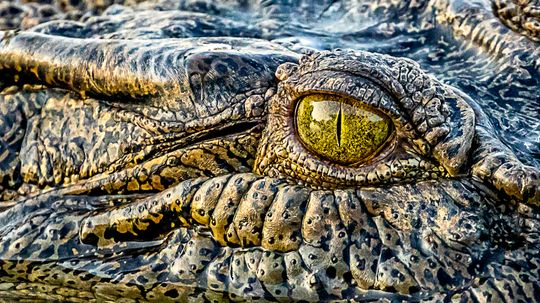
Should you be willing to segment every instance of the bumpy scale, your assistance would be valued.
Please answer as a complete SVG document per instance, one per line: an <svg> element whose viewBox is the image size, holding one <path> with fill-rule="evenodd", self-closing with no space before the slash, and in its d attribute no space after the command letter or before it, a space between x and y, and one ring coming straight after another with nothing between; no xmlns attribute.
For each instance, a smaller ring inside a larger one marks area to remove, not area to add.
<svg viewBox="0 0 540 303"><path fill-rule="evenodd" d="M125 1L125 5L88 1L61 1L50 3L0 3L0 129L0 298L7 300L164 302L289 301L529 302L540 301L540 182L539 53L534 1L493 1L492 6L476 1L299 1L294 5L273 1L260 3L200 1Z"/></svg>

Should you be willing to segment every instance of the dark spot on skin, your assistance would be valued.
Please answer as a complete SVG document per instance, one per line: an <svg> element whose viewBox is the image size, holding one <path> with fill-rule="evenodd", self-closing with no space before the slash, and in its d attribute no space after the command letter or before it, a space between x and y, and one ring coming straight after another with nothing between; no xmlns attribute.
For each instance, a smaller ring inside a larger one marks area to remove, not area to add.
<svg viewBox="0 0 540 303"><path fill-rule="evenodd" d="M40 10L40 15L45 18L51 17L56 14L55 13L54 9L51 7L45 7Z"/></svg>
<svg viewBox="0 0 540 303"><path fill-rule="evenodd" d="M376 260L375 259L372 263L371 268L370 266L370 270L374 273L378 272L377 271L377 269L378 261Z"/></svg>
<svg viewBox="0 0 540 303"><path fill-rule="evenodd" d="M81 241L85 244L94 245L92 246L97 246L99 239L95 234L91 233L90 233Z"/></svg>
<svg viewBox="0 0 540 303"><path fill-rule="evenodd" d="M61 238L65 238L67 235L75 226L74 222L67 222L59 231L58 236Z"/></svg>
<svg viewBox="0 0 540 303"><path fill-rule="evenodd" d="M137 281L142 284L144 285L144 284L148 283L148 279L146 279L143 275L139 275L137 278Z"/></svg>
<svg viewBox="0 0 540 303"><path fill-rule="evenodd" d="M433 275L427 268L425 269L424 270L424 278L428 280L432 280L433 279Z"/></svg>
<svg viewBox="0 0 540 303"><path fill-rule="evenodd" d="M386 261L392 258L393 256L393 255L392 251L388 249L384 249L381 254L380 261L381 263Z"/></svg>
<svg viewBox="0 0 540 303"><path fill-rule="evenodd" d="M293 204L294 206L294 199L290 198L285 202L285 208L287 208L287 209L291 207Z"/></svg>
<svg viewBox="0 0 540 303"><path fill-rule="evenodd" d="M439 282L442 286L447 286L445 285L453 284L453 281L450 275L448 275L442 268L439 268L438 272L437 270L437 278Z"/></svg>
<svg viewBox="0 0 540 303"><path fill-rule="evenodd" d="M366 262L365 259L362 258L357 261L357 265L356 265L358 269L362 271L365 270L365 266Z"/></svg>
<svg viewBox="0 0 540 303"><path fill-rule="evenodd" d="M455 144L447 149L447 154L449 159L451 159L455 157L458 154L460 146L459 144Z"/></svg>
<svg viewBox="0 0 540 303"><path fill-rule="evenodd" d="M326 274L330 279L334 279L336 276L336 271L335 267L331 266L326 269Z"/></svg>
<svg viewBox="0 0 540 303"><path fill-rule="evenodd" d="M87 281L91 279L92 279L93 275L92 275L88 273L80 276L79 275L79 279L83 281Z"/></svg>
<svg viewBox="0 0 540 303"><path fill-rule="evenodd" d="M54 246L51 245L46 249L42 251L39 255L39 258L45 259L48 258L54 254Z"/></svg>
<svg viewBox="0 0 540 303"><path fill-rule="evenodd" d="M227 66L226 66L222 64L216 64L215 66L215 70L220 74L226 74L228 70Z"/></svg>
<svg viewBox="0 0 540 303"><path fill-rule="evenodd" d="M15 15L23 12L22 11L20 8L19 8L15 6L11 6L7 9L7 13L11 15Z"/></svg>

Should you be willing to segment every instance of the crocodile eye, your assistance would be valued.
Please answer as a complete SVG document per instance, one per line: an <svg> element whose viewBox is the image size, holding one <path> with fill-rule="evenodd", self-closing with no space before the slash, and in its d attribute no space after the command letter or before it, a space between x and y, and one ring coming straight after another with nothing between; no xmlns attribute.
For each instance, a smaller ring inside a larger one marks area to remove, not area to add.
<svg viewBox="0 0 540 303"><path fill-rule="evenodd" d="M298 102L296 110L296 128L301 141L307 149L325 159L346 165L358 163L370 158L378 153L392 134L394 129L390 118L384 114L361 103L354 99L332 94L312 94L304 97Z"/></svg>

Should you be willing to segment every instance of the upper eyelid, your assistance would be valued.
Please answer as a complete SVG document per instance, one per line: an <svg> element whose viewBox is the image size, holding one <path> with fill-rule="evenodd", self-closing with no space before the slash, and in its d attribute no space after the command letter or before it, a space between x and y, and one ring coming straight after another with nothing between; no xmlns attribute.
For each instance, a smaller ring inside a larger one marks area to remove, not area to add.
<svg viewBox="0 0 540 303"><path fill-rule="evenodd" d="M415 81L408 82L410 73L422 78L422 84L430 84L424 82L429 79L423 77L424 73L419 69L419 65L415 62L405 58L394 59L390 59L383 55L370 56L370 59L365 60L363 52L360 52L360 56L353 59L340 60L336 62L336 58L331 56L327 57L322 54L317 58L322 59L318 66L312 66L313 62L305 62L299 69L300 74L304 75L329 71L332 72L348 74L352 77L358 77L366 79L384 89L397 100L400 100L408 95L404 85L411 84ZM394 65L399 66L399 75L395 75ZM374 61L373 57L381 57ZM419 87L415 89L422 89L422 85ZM401 71L408 71L405 74Z"/></svg>
<svg viewBox="0 0 540 303"><path fill-rule="evenodd" d="M382 87L377 83L368 78L350 73L341 72L326 70L321 70L311 73L307 73L298 78L298 84L284 86L293 99L298 99L306 95L314 93L332 93L344 96L358 101L362 104L367 105L379 110L388 115L395 121L399 121L403 125L407 124L406 114L398 105L397 101L386 87ZM324 73L331 73L333 76L325 76ZM370 88L373 92L368 96Z"/></svg>

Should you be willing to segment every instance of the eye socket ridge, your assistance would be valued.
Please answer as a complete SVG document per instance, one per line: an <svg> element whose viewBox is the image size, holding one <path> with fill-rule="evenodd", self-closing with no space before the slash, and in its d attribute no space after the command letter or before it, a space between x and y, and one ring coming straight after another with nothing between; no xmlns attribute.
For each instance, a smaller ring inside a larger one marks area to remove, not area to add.
<svg viewBox="0 0 540 303"><path fill-rule="evenodd" d="M418 120L424 118L424 112L411 116L411 108L423 101L414 97L422 93L416 84L409 86L406 94L403 86L399 79L401 69L390 69L386 57L381 59L378 55L372 55L376 58L363 65L363 60L356 60L346 63L342 60L338 60L315 57L310 61L300 62L300 66L288 67L280 77L276 93L270 99L267 125L259 148L254 166L255 172L278 178L289 178L302 181L313 186L347 187L351 185L359 186L400 182L410 180L429 179L445 175L445 169L431 158L432 152L428 143L417 128ZM387 115L393 123L393 135L389 141L368 160L345 165L325 159L305 146L299 137L295 122L298 103L307 96L315 93L330 94L353 99L355 104L365 105ZM432 82L421 78L420 88ZM376 84L387 81L384 86ZM412 99L407 104L403 99Z"/></svg>
<svg viewBox="0 0 540 303"><path fill-rule="evenodd" d="M385 87L379 85L364 77L346 72L326 70L313 73L307 73L303 75L293 83L284 87L295 103L299 100L308 95L317 94L332 94L341 96L344 98L355 100L357 104L366 105L387 115L394 121L404 125L408 122L405 118L403 113L392 96ZM294 110L296 106L292 106L291 114L294 115ZM300 82L302 85L295 85Z"/></svg>

